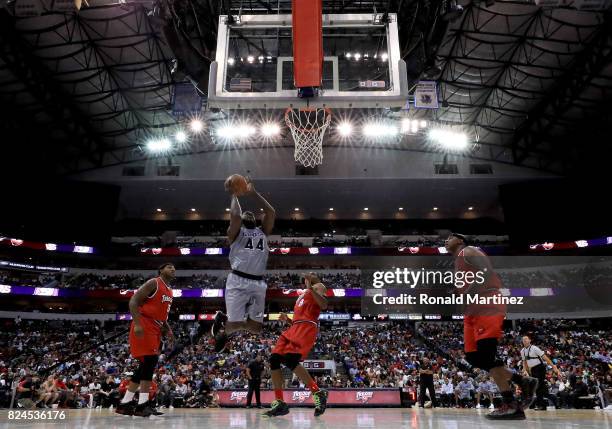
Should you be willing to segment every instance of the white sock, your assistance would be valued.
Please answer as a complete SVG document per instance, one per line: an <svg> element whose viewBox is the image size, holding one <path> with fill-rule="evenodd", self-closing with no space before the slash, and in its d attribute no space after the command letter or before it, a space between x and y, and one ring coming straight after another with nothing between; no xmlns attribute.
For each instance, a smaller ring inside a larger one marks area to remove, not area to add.
<svg viewBox="0 0 612 429"><path fill-rule="evenodd" d="M122 404L124 404L132 401L135 395L135 392L132 392L128 390L126 390L126 392L122 400L121 401Z"/></svg>
<svg viewBox="0 0 612 429"><path fill-rule="evenodd" d="M149 398L147 397L150 395L141 393L139 395L138 405L140 405L148 401Z"/></svg>

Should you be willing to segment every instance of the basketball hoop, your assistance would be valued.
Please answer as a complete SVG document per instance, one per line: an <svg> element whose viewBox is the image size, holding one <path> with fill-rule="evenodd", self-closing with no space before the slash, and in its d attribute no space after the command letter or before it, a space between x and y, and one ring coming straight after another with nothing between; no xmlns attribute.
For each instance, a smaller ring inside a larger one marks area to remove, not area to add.
<svg viewBox="0 0 612 429"><path fill-rule="evenodd" d="M295 146L294 156L296 163L305 167L314 167L322 164L323 157L322 144L324 135L331 122L332 113L330 108L287 108L285 112L285 122L291 131Z"/></svg>

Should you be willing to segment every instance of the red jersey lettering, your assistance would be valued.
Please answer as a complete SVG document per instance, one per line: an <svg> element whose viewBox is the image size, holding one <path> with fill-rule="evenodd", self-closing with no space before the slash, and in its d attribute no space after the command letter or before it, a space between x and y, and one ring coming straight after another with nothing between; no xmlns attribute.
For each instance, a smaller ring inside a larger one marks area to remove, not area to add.
<svg viewBox="0 0 612 429"><path fill-rule="evenodd" d="M294 307L293 322L302 321L309 321L318 324L318 321L320 313L320 308L318 304L315 300L312 294L316 293L311 290L308 290L298 298Z"/></svg>
<svg viewBox="0 0 612 429"><path fill-rule="evenodd" d="M173 297L172 291L160 277L156 278L157 286L155 293L145 301L143 305L139 307L140 314L144 317L158 321L164 322L168 319L168 315L172 303Z"/></svg>

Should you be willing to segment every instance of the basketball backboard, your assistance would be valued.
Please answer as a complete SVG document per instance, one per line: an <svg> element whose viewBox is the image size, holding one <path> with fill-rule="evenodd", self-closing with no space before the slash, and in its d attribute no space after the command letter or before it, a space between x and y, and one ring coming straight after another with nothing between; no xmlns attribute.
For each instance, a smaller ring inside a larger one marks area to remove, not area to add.
<svg viewBox="0 0 612 429"><path fill-rule="evenodd" d="M208 95L209 108L236 109L283 109L288 107L375 108L402 108L408 100L408 86L405 64L400 55L396 15L370 14L323 14L323 79L319 95L312 98L298 98L293 78L292 15L258 15L220 16L216 58L211 65Z"/></svg>

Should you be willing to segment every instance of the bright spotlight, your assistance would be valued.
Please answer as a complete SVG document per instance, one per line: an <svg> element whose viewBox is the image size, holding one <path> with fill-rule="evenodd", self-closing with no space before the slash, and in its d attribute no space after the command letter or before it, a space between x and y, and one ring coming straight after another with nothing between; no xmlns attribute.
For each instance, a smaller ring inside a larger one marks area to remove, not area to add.
<svg viewBox="0 0 612 429"><path fill-rule="evenodd" d="M468 144L468 139L466 134L461 132L456 132L448 130L440 129L431 129L428 135L430 139L442 146L448 149L453 150L463 150L467 148Z"/></svg>
<svg viewBox="0 0 612 429"><path fill-rule="evenodd" d="M250 63L253 63L254 61L254 57L250 55L247 57L247 61Z"/></svg>
<svg viewBox="0 0 612 429"><path fill-rule="evenodd" d="M198 119L195 119L190 122L190 128L192 132L198 133L202 131L204 127L204 125L202 121Z"/></svg>
<svg viewBox="0 0 612 429"><path fill-rule="evenodd" d="M216 133L217 137L224 139L230 140L235 139L245 139L250 137L256 132L255 128L249 125L243 124L234 124L230 123L216 129Z"/></svg>
<svg viewBox="0 0 612 429"><path fill-rule="evenodd" d="M405 134L406 133L410 132L411 120L407 118L403 118L401 122L401 133Z"/></svg>
<svg viewBox="0 0 612 429"><path fill-rule="evenodd" d="M412 120L411 123L410 129L412 133L417 133L419 129L419 121L415 120Z"/></svg>
<svg viewBox="0 0 612 429"><path fill-rule="evenodd" d="M388 55L387 53L383 53L381 56L382 61L384 62L388 60Z"/></svg>
<svg viewBox="0 0 612 429"><path fill-rule="evenodd" d="M233 127L231 126L225 126L217 128L216 133L217 137L229 139L233 138L235 131Z"/></svg>
<svg viewBox="0 0 612 429"><path fill-rule="evenodd" d="M345 57L348 59L350 59L352 56L353 55L349 52L345 54Z"/></svg>
<svg viewBox="0 0 612 429"><path fill-rule="evenodd" d="M343 123L338 124L337 128L338 132L341 136L346 137L350 136L352 132L352 126L350 123L346 122L341 122Z"/></svg>
<svg viewBox="0 0 612 429"><path fill-rule="evenodd" d="M398 129L394 125L381 123L369 123L364 125L363 132L366 137L375 138L395 137L398 133Z"/></svg>
<svg viewBox="0 0 612 429"><path fill-rule="evenodd" d="M271 123L266 123L262 124L261 129L261 134L266 137L272 137L278 135L280 132L280 127L278 124L270 122Z"/></svg>
<svg viewBox="0 0 612 429"><path fill-rule="evenodd" d="M359 53L355 53L354 56L355 60L359 61L361 59L362 55Z"/></svg>
<svg viewBox="0 0 612 429"><path fill-rule="evenodd" d="M162 152L170 150L172 146L172 144L170 140L166 138L160 138L162 139L157 139L149 141L147 144L147 149L152 152Z"/></svg>
<svg viewBox="0 0 612 429"><path fill-rule="evenodd" d="M421 120L420 123L420 128L426 128L427 126L427 121L423 120Z"/></svg>
<svg viewBox="0 0 612 429"><path fill-rule="evenodd" d="M174 136L176 141L179 143L183 143L187 141L187 135L184 131L180 130L176 132L175 136Z"/></svg>
<svg viewBox="0 0 612 429"><path fill-rule="evenodd" d="M227 65L233 66L235 63L235 59L233 58L228 58L227 63L229 64Z"/></svg>

